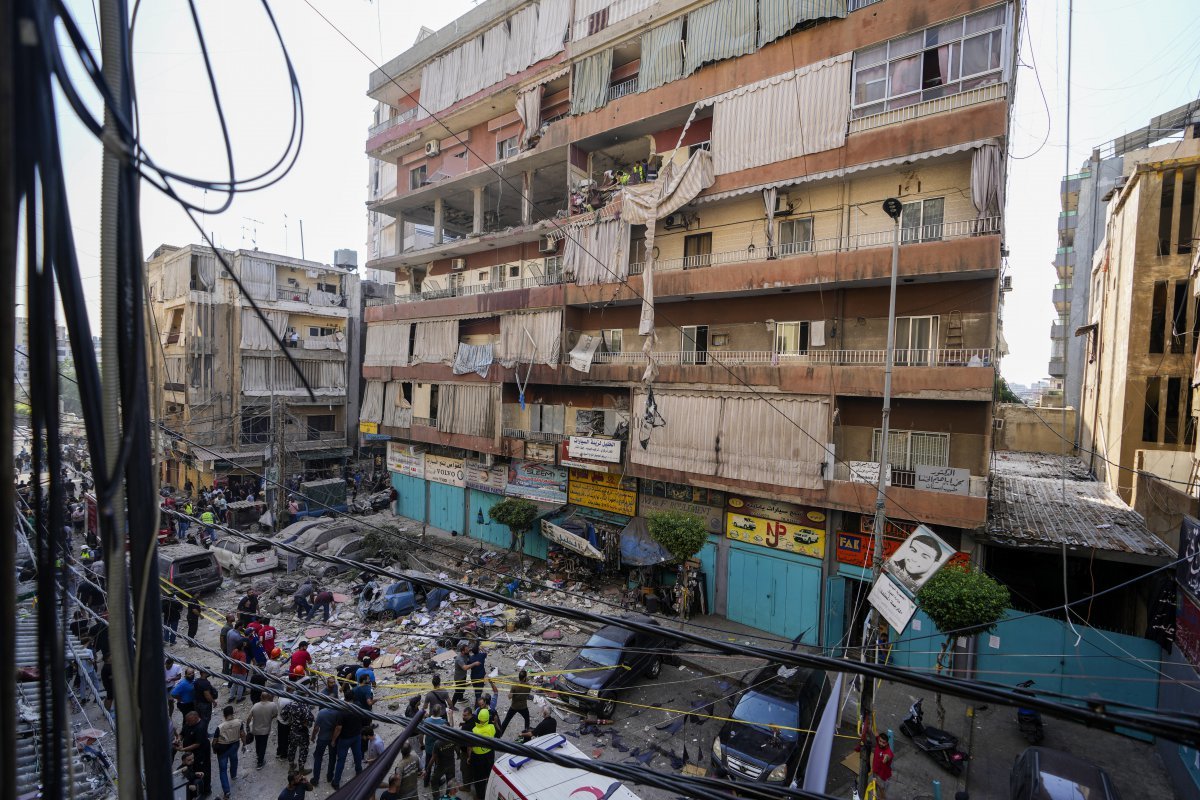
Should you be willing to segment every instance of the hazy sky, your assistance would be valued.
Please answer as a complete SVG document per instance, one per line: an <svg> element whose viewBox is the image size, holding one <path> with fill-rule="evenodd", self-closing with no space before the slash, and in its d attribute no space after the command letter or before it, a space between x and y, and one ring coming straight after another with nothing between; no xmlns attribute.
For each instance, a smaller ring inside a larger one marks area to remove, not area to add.
<svg viewBox="0 0 1200 800"><path fill-rule="evenodd" d="M1012 352L1002 364L1007 378L1024 384L1046 376L1052 308L1059 177L1076 170L1093 147L1147 123L1150 118L1200 95L1200 17L1189 0L1094 0L1075 3L1070 160L1065 151L1066 2L1030 2L1018 73L1007 200L1007 236L1014 289L1006 298L1006 334ZM304 145L297 166L284 181L264 191L239 196L225 214L207 216L203 223L222 247L252 246L252 237L261 249L301 256L300 224L303 220L305 256L330 262L334 248L351 247L365 261L367 165L363 150L374 104L364 95L372 65L301 0L272 3L297 71L307 113ZM142 2L133 48L145 148L163 166L216 180L225 178L225 163L215 115L185 0ZM198 4L232 136L238 175L247 176L269 166L287 141L290 124L288 88L282 60L261 5L245 0L209 0ZM315 5L378 64L412 45L422 24L436 30L473 6L472 0L441 0L435 3L400 0L312 0ZM98 332L98 248L99 146L64 111L64 156L81 268ZM160 243L186 244L200 237L174 203L148 187L142 198L143 241L147 255ZM94 41L97 32L91 2L70 1L77 20ZM1045 102L1031 66L1036 62Z"/></svg>

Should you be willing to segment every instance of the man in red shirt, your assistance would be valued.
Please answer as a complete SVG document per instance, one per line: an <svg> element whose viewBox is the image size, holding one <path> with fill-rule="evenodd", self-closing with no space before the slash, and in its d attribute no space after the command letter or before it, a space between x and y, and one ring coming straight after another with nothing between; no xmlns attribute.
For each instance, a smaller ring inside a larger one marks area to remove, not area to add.
<svg viewBox="0 0 1200 800"><path fill-rule="evenodd" d="M246 656L241 646L236 646L230 654L230 658L235 662L231 665L231 676L244 681L248 680L248 670L246 666ZM233 683L231 687L231 702L240 702L245 693L247 687L242 683Z"/></svg>
<svg viewBox="0 0 1200 800"><path fill-rule="evenodd" d="M258 631L263 649L269 656L276 646L275 639L276 641L277 630L271 623L270 618L261 618L261 623Z"/></svg>
<svg viewBox="0 0 1200 800"><path fill-rule="evenodd" d="M881 800L886 800L888 787L892 773L892 764L895 756L886 733L878 733L876 740L876 745L872 753L872 765L871 772L875 781L877 792L876 796Z"/></svg>
<svg viewBox="0 0 1200 800"><path fill-rule="evenodd" d="M290 658L290 663L292 674L296 674L295 672L297 665L304 671L312 662L312 657L308 650L308 641L301 641L298 646L296 651L293 652Z"/></svg>
<svg viewBox="0 0 1200 800"><path fill-rule="evenodd" d="M264 621L262 620L256 619L245 626L247 630L252 631L261 636L261 631L264 625Z"/></svg>

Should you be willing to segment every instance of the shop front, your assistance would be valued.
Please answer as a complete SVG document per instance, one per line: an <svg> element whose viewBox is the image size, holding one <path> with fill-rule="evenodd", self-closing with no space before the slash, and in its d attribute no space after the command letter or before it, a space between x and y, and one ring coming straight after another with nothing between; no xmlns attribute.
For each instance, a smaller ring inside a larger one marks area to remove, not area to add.
<svg viewBox="0 0 1200 800"><path fill-rule="evenodd" d="M421 446L392 441L387 443L387 467L391 477L391 481L399 496L396 504L395 513L413 520L424 522L426 518L426 487L424 465L425 452Z"/></svg>
<svg viewBox="0 0 1200 800"><path fill-rule="evenodd" d="M728 554L728 547L724 538L726 494L721 491L662 481L643 480L639 482L638 513L643 519L653 512L672 511L693 514L702 520L710 536L696 557L700 564L699 572L695 577L704 594L703 608L707 613L724 614L726 601L725 581L722 577Z"/></svg>
<svg viewBox="0 0 1200 800"><path fill-rule="evenodd" d="M466 530L471 537L486 542L496 548L508 549L511 537L508 528L493 521L489 515L490 509L504 499L508 481L508 462L494 462L490 466L482 461L468 458L465 465L465 474L467 490L468 514Z"/></svg>
<svg viewBox="0 0 1200 800"><path fill-rule="evenodd" d="M425 459L425 475L428 492L427 503L427 521L430 526L444 530L462 533L466 530L465 521L466 488L464 459L426 454Z"/></svg>

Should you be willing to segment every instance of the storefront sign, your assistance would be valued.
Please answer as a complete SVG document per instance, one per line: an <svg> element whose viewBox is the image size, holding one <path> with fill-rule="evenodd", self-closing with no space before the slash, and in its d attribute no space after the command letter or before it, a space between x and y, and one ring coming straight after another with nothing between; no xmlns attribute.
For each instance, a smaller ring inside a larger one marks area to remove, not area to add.
<svg viewBox="0 0 1200 800"><path fill-rule="evenodd" d="M497 463L489 467L480 462L468 459L465 464L465 474L467 487L494 494L504 494L508 480L508 464Z"/></svg>
<svg viewBox="0 0 1200 800"><path fill-rule="evenodd" d="M776 500L739 496L728 496L725 529L727 538L822 559L825 552L825 512Z"/></svg>
<svg viewBox="0 0 1200 800"><path fill-rule="evenodd" d="M460 459L433 455L425 455L425 476L427 480L458 487L465 487L465 464L464 459Z"/></svg>
<svg viewBox="0 0 1200 800"><path fill-rule="evenodd" d="M668 499L685 503L712 506L723 510L726 503L726 494L722 491L662 481L649 481L645 479L641 479L640 483L642 495Z"/></svg>
<svg viewBox="0 0 1200 800"><path fill-rule="evenodd" d="M1176 646L1186 657L1193 667L1200 669L1200 607L1195 600L1185 593L1180 595L1176 623Z"/></svg>
<svg viewBox="0 0 1200 800"><path fill-rule="evenodd" d="M630 517L637 515L637 479L578 469L570 469L569 474L568 503L574 505L602 510Z"/></svg>
<svg viewBox="0 0 1200 800"><path fill-rule="evenodd" d="M915 489L961 495L970 495L970 474L968 469L919 465L916 468Z"/></svg>
<svg viewBox="0 0 1200 800"><path fill-rule="evenodd" d="M727 511L757 516L761 518L803 526L813 527L823 532L827 515L822 510L775 500L737 495L732 495L727 498Z"/></svg>
<svg viewBox="0 0 1200 800"><path fill-rule="evenodd" d="M926 526L920 524L916 529L894 553L885 562L884 569L914 595L935 573L955 555L955 549L945 542Z"/></svg>
<svg viewBox="0 0 1200 800"><path fill-rule="evenodd" d="M643 491L639 496L638 502L641 515L645 516L650 513L661 511L674 511L696 515L703 520L707 531L711 534L722 534L724 524L724 514L723 510L711 506L671 499L648 494Z"/></svg>
<svg viewBox="0 0 1200 800"><path fill-rule="evenodd" d="M508 467L508 478L505 494L551 504L563 505L567 503L567 489L568 479L566 470L551 464L538 463L525 460L513 460Z"/></svg>
<svg viewBox="0 0 1200 800"><path fill-rule="evenodd" d="M868 596L868 601L897 632L904 632L916 611L916 604L888 574L882 574L875 582Z"/></svg>
<svg viewBox="0 0 1200 800"><path fill-rule="evenodd" d="M389 442L387 446L387 467L388 471L419 478L424 478L424 449L416 445Z"/></svg>
<svg viewBox="0 0 1200 800"><path fill-rule="evenodd" d="M359 423L359 431L363 434L378 434L378 423L374 422L367 422L363 421Z"/></svg>
<svg viewBox="0 0 1200 800"><path fill-rule="evenodd" d="M1185 515L1180 529L1179 550L1182 559L1176 567L1176 577L1179 585L1195 598L1200 598L1200 521Z"/></svg>
<svg viewBox="0 0 1200 800"><path fill-rule="evenodd" d="M612 463L619 463L621 459L621 449L622 441L618 439L580 436L571 436L568 440L568 453L571 458Z"/></svg>
<svg viewBox="0 0 1200 800"><path fill-rule="evenodd" d="M541 532L544 537L581 555L591 559L603 561L605 556L586 539L554 524L544 518L540 523Z"/></svg>
<svg viewBox="0 0 1200 800"><path fill-rule="evenodd" d="M849 461L850 478L852 482L878 485L879 477L879 462ZM889 463L886 470L885 485L891 485L892 475L892 468Z"/></svg>
<svg viewBox="0 0 1200 800"><path fill-rule="evenodd" d="M841 563L870 569L873 563L874 542L872 533L838 532L836 536L836 560ZM903 538L884 536L883 560L890 558L903 542ZM966 553L958 552L950 559L949 563L965 566L970 562ZM870 520L865 515L863 519Z"/></svg>
<svg viewBox="0 0 1200 800"><path fill-rule="evenodd" d="M556 463L557 458L556 445L552 443L526 441L524 449L526 460L552 464Z"/></svg>

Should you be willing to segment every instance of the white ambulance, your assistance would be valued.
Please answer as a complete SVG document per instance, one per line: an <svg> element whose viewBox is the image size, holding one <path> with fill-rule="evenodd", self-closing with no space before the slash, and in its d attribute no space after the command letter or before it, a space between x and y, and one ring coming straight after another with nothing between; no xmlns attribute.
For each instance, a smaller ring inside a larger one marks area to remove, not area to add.
<svg viewBox="0 0 1200 800"><path fill-rule="evenodd" d="M498 752L488 784L484 800L639 800L638 796L631 791L619 780L530 758ZM589 759L561 734L549 734L531 740L528 745L574 758Z"/></svg>

